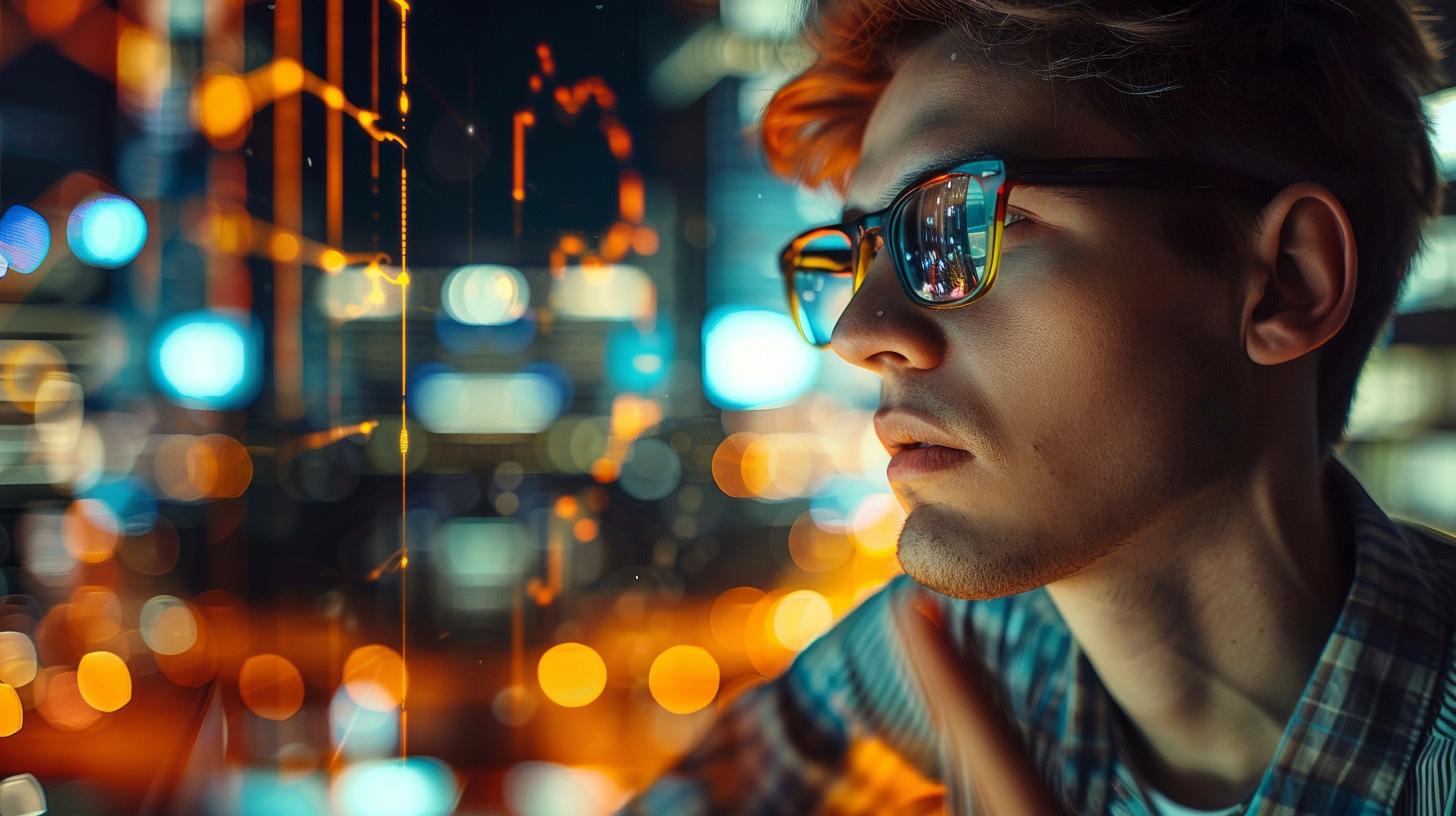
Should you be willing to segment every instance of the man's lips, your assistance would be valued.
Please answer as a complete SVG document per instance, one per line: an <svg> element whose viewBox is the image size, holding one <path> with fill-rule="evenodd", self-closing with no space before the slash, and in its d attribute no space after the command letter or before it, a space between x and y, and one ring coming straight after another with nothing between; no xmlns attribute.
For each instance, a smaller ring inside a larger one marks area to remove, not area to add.
<svg viewBox="0 0 1456 816"><path fill-rule="evenodd" d="M970 461L975 457L961 446L958 440L926 413L902 407L886 406L875 413L874 422L876 434L891 456L886 475L890 481L906 481L927 476Z"/></svg>

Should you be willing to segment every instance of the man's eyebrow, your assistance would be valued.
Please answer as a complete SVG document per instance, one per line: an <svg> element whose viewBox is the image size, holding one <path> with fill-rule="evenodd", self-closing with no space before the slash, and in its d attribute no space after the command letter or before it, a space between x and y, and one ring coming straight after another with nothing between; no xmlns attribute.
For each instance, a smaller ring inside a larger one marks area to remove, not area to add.
<svg viewBox="0 0 1456 816"><path fill-rule="evenodd" d="M860 218L869 212L876 212L887 207L905 190L914 183L979 158L991 156L1007 159L1015 158L1016 154L1003 146L991 145L984 145L974 151L962 152L949 160L936 160L914 165L901 174L874 205L873 209L846 208L841 214L841 224L847 224Z"/></svg>

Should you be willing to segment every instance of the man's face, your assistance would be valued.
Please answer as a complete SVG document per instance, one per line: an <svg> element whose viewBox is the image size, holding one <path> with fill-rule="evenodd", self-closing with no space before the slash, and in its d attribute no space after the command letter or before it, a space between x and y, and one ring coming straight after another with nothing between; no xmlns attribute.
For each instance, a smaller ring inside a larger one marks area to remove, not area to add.
<svg viewBox="0 0 1456 816"><path fill-rule="evenodd" d="M1006 227L998 281L981 300L954 310L929 310L908 301L885 252L880 253L832 335L835 352L882 377L881 420L909 411L927 420L971 456L939 469L891 478L893 490L909 515L900 540L900 562L916 581L949 595L978 599L1028 590L1074 573L1114 550L1231 471L1249 366L1240 338L1240 310L1230 276L1194 267L1174 253L1158 217L1158 193L1137 190L1016 187L1009 206L1026 219ZM1132 139L1059 88L1028 73L989 68L947 35L914 49L896 72L870 117L846 204L869 212L887 205L909 176L946 167L990 145L1004 146L1024 158L1142 156Z"/></svg>

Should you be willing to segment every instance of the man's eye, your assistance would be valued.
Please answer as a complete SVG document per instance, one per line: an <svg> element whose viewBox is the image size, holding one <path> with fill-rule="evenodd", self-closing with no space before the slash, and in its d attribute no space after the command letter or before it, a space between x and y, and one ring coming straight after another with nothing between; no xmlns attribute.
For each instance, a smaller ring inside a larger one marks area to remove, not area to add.
<svg viewBox="0 0 1456 816"><path fill-rule="evenodd" d="M1003 223L1003 227L1006 227L1018 222L1028 220L1025 216L1011 210L1007 210Z"/></svg>

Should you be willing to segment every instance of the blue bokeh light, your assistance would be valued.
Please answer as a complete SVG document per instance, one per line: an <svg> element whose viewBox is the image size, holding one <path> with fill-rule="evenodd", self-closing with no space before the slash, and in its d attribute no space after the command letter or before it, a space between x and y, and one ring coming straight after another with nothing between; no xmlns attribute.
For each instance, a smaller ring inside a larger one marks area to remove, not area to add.
<svg viewBox="0 0 1456 816"><path fill-rule="evenodd" d="M152 369L155 380L174 400L189 407L223 410L245 407L256 395L259 385L261 341L257 327L246 314L203 311L181 315L164 324L158 333L152 358Z"/></svg>
<svg viewBox="0 0 1456 816"><path fill-rule="evenodd" d="M441 761L427 757L411 757L402 761L397 759L367 761L352 765L339 776L335 784L335 811L353 816L444 816L454 809L457 790L454 775Z"/></svg>
<svg viewBox="0 0 1456 816"><path fill-rule="evenodd" d="M67 238L69 246L77 258L88 265L105 268L119 268L131 262L145 245L148 231L145 215L136 203L123 196L106 193L88 197L75 207L67 221Z"/></svg>
<svg viewBox="0 0 1456 816"><path fill-rule="evenodd" d="M814 383L820 364L820 353L801 339L791 319L785 314L754 308L732 307L713 311L705 320L703 334L703 378L705 392L711 402L721 408L739 410L766 408L790 403L806 392Z"/></svg>
<svg viewBox="0 0 1456 816"><path fill-rule="evenodd" d="M241 816L316 816L327 811L327 795L322 776L317 774L285 776L272 769L248 769L241 774L235 802L226 801L220 789L214 793L216 807L210 812L231 813Z"/></svg>
<svg viewBox="0 0 1456 816"><path fill-rule="evenodd" d="M619 324L610 331L606 340L605 366L608 380L613 387L621 391L646 392L658 386L665 379L673 354L673 337L671 326L664 320L659 320L657 327L647 332L640 331L631 323Z"/></svg>
<svg viewBox="0 0 1456 816"><path fill-rule="evenodd" d="M12 205L0 219L0 255L4 259L6 267L21 273L29 273L35 270L44 260L49 251L51 240L51 232L45 218L34 210L22 205ZM5 274L6 269L0 267L0 277Z"/></svg>
<svg viewBox="0 0 1456 816"><path fill-rule="evenodd" d="M154 528L158 512L156 499L138 480L128 477L124 477L100 482L81 494L79 498L94 500L104 504L109 511L111 517L94 520L107 525L117 525L110 532L130 536L143 535Z"/></svg>

